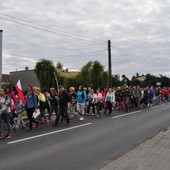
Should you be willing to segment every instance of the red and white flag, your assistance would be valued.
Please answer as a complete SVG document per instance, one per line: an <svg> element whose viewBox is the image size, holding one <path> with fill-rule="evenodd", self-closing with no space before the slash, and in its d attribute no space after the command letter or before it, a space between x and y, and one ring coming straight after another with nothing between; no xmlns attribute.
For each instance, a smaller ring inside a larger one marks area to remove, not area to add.
<svg viewBox="0 0 170 170"><path fill-rule="evenodd" d="M22 89L20 79L19 79L15 87L16 87L16 91L17 89L19 99L21 100L23 104L25 103L25 99Z"/></svg>

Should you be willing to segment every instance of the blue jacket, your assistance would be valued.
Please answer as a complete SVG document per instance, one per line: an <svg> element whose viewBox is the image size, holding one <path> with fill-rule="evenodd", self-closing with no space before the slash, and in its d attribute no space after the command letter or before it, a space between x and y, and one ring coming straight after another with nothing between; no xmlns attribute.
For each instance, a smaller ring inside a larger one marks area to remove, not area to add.
<svg viewBox="0 0 170 170"><path fill-rule="evenodd" d="M27 93L26 97L25 108L28 109L26 108L30 109L28 108L33 108L37 109L37 98L35 94L31 92L32 93Z"/></svg>
<svg viewBox="0 0 170 170"><path fill-rule="evenodd" d="M85 91L78 91L76 94L76 99L78 103L84 103L86 100L87 96Z"/></svg>

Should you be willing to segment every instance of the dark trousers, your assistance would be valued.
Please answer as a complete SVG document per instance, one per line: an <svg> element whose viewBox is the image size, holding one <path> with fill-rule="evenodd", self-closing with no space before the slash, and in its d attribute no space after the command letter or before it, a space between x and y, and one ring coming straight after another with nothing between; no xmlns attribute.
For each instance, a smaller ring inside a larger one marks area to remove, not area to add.
<svg viewBox="0 0 170 170"><path fill-rule="evenodd" d="M26 110L28 118L30 125L30 129L32 129L32 124L34 121L37 125L38 122L33 118L33 114L35 110L35 108L27 108Z"/></svg>
<svg viewBox="0 0 170 170"><path fill-rule="evenodd" d="M11 116L10 113L2 113L0 116L0 134L4 133L2 131L2 126L3 120L6 125L7 127L7 133L8 135L11 134L10 120Z"/></svg>
<svg viewBox="0 0 170 170"><path fill-rule="evenodd" d="M109 116L112 112L112 103L108 101L106 102L107 104L107 108L109 111Z"/></svg>
<svg viewBox="0 0 170 170"><path fill-rule="evenodd" d="M58 113L58 105L57 105L53 103L51 103L51 105L49 115L49 120L51 120L52 113L55 112L56 117Z"/></svg>
<svg viewBox="0 0 170 170"><path fill-rule="evenodd" d="M68 108L68 106L64 105L66 106L62 105L60 106L59 107L59 111L57 115L56 114L55 125L57 126L59 122L61 115L64 119L65 118L67 124L71 123L69 121Z"/></svg>
<svg viewBox="0 0 170 170"><path fill-rule="evenodd" d="M96 103L97 116L98 114L100 117L101 106L101 102L100 101Z"/></svg>
<svg viewBox="0 0 170 170"><path fill-rule="evenodd" d="M87 111L88 115L89 113L91 106L94 114L95 112L95 107L94 103L89 102L88 109L87 107Z"/></svg>

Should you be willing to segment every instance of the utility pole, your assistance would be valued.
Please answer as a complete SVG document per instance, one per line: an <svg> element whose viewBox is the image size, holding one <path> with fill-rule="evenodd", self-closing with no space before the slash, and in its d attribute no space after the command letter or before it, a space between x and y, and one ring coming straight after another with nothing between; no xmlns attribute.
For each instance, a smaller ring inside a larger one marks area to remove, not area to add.
<svg viewBox="0 0 170 170"><path fill-rule="evenodd" d="M111 42L112 41L108 40L108 77L109 75L108 79L109 77L108 81L109 83L108 82L109 88L112 88L112 72L111 59Z"/></svg>
<svg viewBox="0 0 170 170"><path fill-rule="evenodd" d="M0 30L0 89L2 86L2 36L3 30Z"/></svg>

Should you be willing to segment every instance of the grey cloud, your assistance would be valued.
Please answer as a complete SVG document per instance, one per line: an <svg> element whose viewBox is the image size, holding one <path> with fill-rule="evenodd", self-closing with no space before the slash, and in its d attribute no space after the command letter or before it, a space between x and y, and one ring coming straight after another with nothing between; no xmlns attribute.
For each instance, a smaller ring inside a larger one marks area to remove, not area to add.
<svg viewBox="0 0 170 170"><path fill-rule="evenodd" d="M34 63L33 60L38 60L43 57L46 57L56 63L60 61L65 65L63 66L73 69L79 69L90 60L99 60L106 68L108 67L107 58L107 52L103 52L89 53L94 51L107 50L107 40L111 39L113 45L112 50L112 60L113 73L126 74L130 76L134 75L137 72L143 73L152 72L150 73L169 72L169 67L168 65L169 61L168 57L170 54L169 47L170 43L169 39L170 19L170 15L169 11L170 7L170 2L163 0L149 0L145 2L142 0L137 1L131 0L127 2L123 0L106 1L102 0L92 0L82 1L78 0L68 1L51 0L50 2L46 0L29 0L25 1L7 0L2 2L0 8L1 12L19 18L29 20L35 23L44 25L45 31L21 25L6 21L0 18L0 23L1 27L4 31L3 36L3 40L4 44L3 49L5 53L3 53L3 73L17 69L12 66L20 68L27 66L33 67ZM114 49L114 44L118 45L122 49L134 54L131 57L121 52ZM24 61L18 56L28 57L30 60ZM12 57L10 61L7 59L9 55ZM54 29L47 28L52 26ZM151 62L151 65L146 64ZM80 39L84 36L83 40Z"/></svg>

